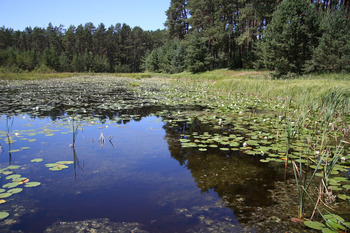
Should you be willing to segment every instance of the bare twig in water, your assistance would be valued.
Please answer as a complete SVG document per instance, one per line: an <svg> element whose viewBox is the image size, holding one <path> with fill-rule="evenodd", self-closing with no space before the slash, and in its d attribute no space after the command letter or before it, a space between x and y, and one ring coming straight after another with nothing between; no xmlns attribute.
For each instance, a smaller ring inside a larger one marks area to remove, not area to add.
<svg viewBox="0 0 350 233"><path fill-rule="evenodd" d="M105 138L103 132L101 132L100 139L99 137L98 142L100 142L101 147L103 148L105 142Z"/></svg>

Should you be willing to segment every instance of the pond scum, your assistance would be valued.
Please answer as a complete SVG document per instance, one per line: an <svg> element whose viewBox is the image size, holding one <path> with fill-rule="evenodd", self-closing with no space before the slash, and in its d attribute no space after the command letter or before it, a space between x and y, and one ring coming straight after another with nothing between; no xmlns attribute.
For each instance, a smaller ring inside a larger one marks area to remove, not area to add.
<svg viewBox="0 0 350 233"><path fill-rule="evenodd" d="M293 216L288 220L305 225L303 229L312 229L324 232L347 232L350 228L349 204L350 200L350 182L349 177L350 153L350 88L346 81L347 86L328 85L328 89L323 88L317 96L299 96L309 92L316 93L315 86L303 86L303 82L311 84L310 80L276 81L279 89L281 81L300 86L291 94L287 86L279 97L274 91L274 82L268 78L259 77L255 76L237 78L207 77L202 79L192 76L188 78L182 77L125 78L109 76L83 75L74 78L26 81L0 81L1 114L8 116L27 114L31 117L50 116L54 121L67 113L70 118L88 122L97 118L102 122L108 119L116 121L126 121L143 117L131 114L134 108L141 108L162 118L165 123L164 127L177 133L179 142L184 150L197 150L205 157L207 152L217 151L224 152L229 156L234 156L237 151L250 156L259 157L261 162L273 166L284 165L286 176L291 174L294 178L294 195L298 197ZM18 167L9 166L0 170L4 179L11 181L0 189L0 202L4 202L8 196L21 192L22 188L16 187L22 183L26 187L35 187L41 183L30 181L18 174L12 176L12 171ZM60 161L45 166L50 170L57 171L68 167L73 161ZM15 132L1 132L0 137L10 146L13 142ZM0 212L0 220L8 217L8 212ZM28 148L15 148L8 152L14 153ZM41 163L41 159L31 161ZM55 132L46 132L47 136ZM75 141L73 132L73 147Z"/></svg>

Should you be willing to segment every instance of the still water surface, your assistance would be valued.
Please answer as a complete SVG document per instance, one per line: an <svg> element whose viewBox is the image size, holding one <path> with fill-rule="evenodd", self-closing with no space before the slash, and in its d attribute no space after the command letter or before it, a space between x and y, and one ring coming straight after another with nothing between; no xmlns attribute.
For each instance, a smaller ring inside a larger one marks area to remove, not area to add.
<svg viewBox="0 0 350 233"><path fill-rule="evenodd" d="M56 222L68 222L107 218L113 222L126 222L142 224L138 227L151 232L177 232L194 231L205 227L230 228L239 231L241 226L234 211L238 211L232 204L239 198L249 206L262 206L272 204L265 190L272 188L271 183L277 180L277 173L273 171L264 171L263 165L253 158L244 155L228 156L223 153L207 153L204 157L200 152L184 151L176 139L166 132L162 119L152 115L136 120L131 120L124 124L108 121L102 122L75 122L69 116L53 121L49 118L31 119L27 114L7 118L3 115L0 119L0 129L2 133L0 165L3 169L10 164L22 166L14 172L33 181L41 182L40 186L32 188L24 188L23 192L13 195L6 203L1 205L1 209L11 213L8 219L13 219L13 225L2 224L3 229L21 230L27 232L41 232ZM67 168L60 171L52 171L44 165L58 161L74 161ZM72 145L73 134L72 130L73 123L79 126L74 149ZM6 132L10 132L11 137L14 141L8 149ZM43 162L35 163L29 161L36 158L42 158ZM31 148L10 153L9 151L24 147ZM1 185L6 183L6 179L1 179ZM104 142L100 139L103 133ZM37 139L31 143L29 139Z"/></svg>

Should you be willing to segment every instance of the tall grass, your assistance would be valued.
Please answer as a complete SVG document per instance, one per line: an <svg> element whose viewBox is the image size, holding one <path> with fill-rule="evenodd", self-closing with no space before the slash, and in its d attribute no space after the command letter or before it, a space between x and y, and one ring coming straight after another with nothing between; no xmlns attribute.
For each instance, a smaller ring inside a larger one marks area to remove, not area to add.
<svg viewBox="0 0 350 233"><path fill-rule="evenodd" d="M280 98L285 99L289 98L292 99L293 103L297 107L308 105L316 105L321 106L332 105L337 108L342 110L343 114L348 114L350 110L350 79L332 79L322 78L314 76L314 78L308 78L277 80L261 77L262 78L252 77L246 77L244 78L240 77L217 80L214 85L214 88L223 91L229 91L253 94L260 96L262 98Z"/></svg>

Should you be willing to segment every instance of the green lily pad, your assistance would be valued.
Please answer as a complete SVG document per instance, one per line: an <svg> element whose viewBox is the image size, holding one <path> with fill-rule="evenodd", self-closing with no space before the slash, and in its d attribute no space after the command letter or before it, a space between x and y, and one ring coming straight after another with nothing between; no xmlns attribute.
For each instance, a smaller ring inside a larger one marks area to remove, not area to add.
<svg viewBox="0 0 350 233"><path fill-rule="evenodd" d="M18 165L11 165L9 166L5 169L9 169L14 170L20 168L20 166Z"/></svg>
<svg viewBox="0 0 350 233"><path fill-rule="evenodd" d="M3 174L5 175L9 175L13 173L13 171L4 171Z"/></svg>
<svg viewBox="0 0 350 233"><path fill-rule="evenodd" d="M329 186L328 188L335 191L340 191L343 189L337 186Z"/></svg>
<svg viewBox="0 0 350 233"><path fill-rule="evenodd" d="M45 166L51 168L49 167L54 167L58 164L54 163L48 163L50 164L45 164Z"/></svg>
<svg viewBox="0 0 350 233"><path fill-rule="evenodd" d="M2 193L0 194L0 198L6 198L11 196L12 194L13 193L5 192L7 193Z"/></svg>
<svg viewBox="0 0 350 233"><path fill-rule="evenodd" d="M18 178L22 176L19 174L12 174L14 175L10 175L6 177L7 180L12 179Z"/></svg>
<svg viewBox="0 0 350 233"><path fill-rule="evenodd" d="M11 153L15 153L21 151L20 149L13 149L15 150L10 150L7 152Z"/></svg>
<svg viewBox="0 0 350 233"><path fill-rule="evenodd" d="M55 167L57 166L49 168L49 170L54 171L60 171L64 168L59 167Z"/></svg>
<svg viewBox="0 0 350 233"><path fill-rule="evenodd" d="M9 193L15 194L23 191L23 189L21 188L16 188L8 190L8 194Z"/></svg>
<svg viewBox="0 0 350 233"><path fill-rule="evenodd" d="M12 182L10 183L5 184L1 187L6 188L13 188L18 186L18 182Z"/></svg>
<svg viewBox="0 0 350 233"><path fill-rule="evenodd" d="M322 230L323 228L327 228L326 225L322 224L324 223L313 221L304 221L304 224L310 228L317 230Z"/></svg>
<svg viewBox="0 0 350 233"><path fill-rule="evenodd" d="M55 164L62 164L60 165L68 164L66 165L71 164L72 164L75 162L73 161L60 161Z"/></svg>
<svg viewBox="0 0 350 233"><path fill-rule="evenodd" d="M38 158L36 159L32 159L31 162L42 162L44 160L42 158Z"/></svg>
<svg viewBox="0 0 350 233"><path fill-rule="evenodd" d="M229 151L231 149L227 148L219 148L220 150L225 151Z"/></svg>
<svg viewBox="0 0 350 233"><path fill-rule="evenodd" d="M346 182L350 181L345 177L334 177L333 180Z"/></svg>
<svg viewBox="0 0 350 233"><path fill-rule="evenodd" d="M5 189L0 189L0 193L2 193L6 191Z"/></svg>
<svg viewBox="0 0 350 233"><path fill-rule="evenodd" d="M3 211L1 212L0 213L0 220L7 218L9 215L9 213Z"/></svg>
<svg viewBox="0 0 350 233"><path fill-rule="evenodd" d="M27 179L26 177L16 177L18 178L13 178L12 181L15 182L21 182Z"/></svg>
<svg viewBox="0 0 350 233"><path fill-rule="evenodd" d="M39 182L29 182L27 183L26 183L24 187L36 187L42 184Z"/></svg>

